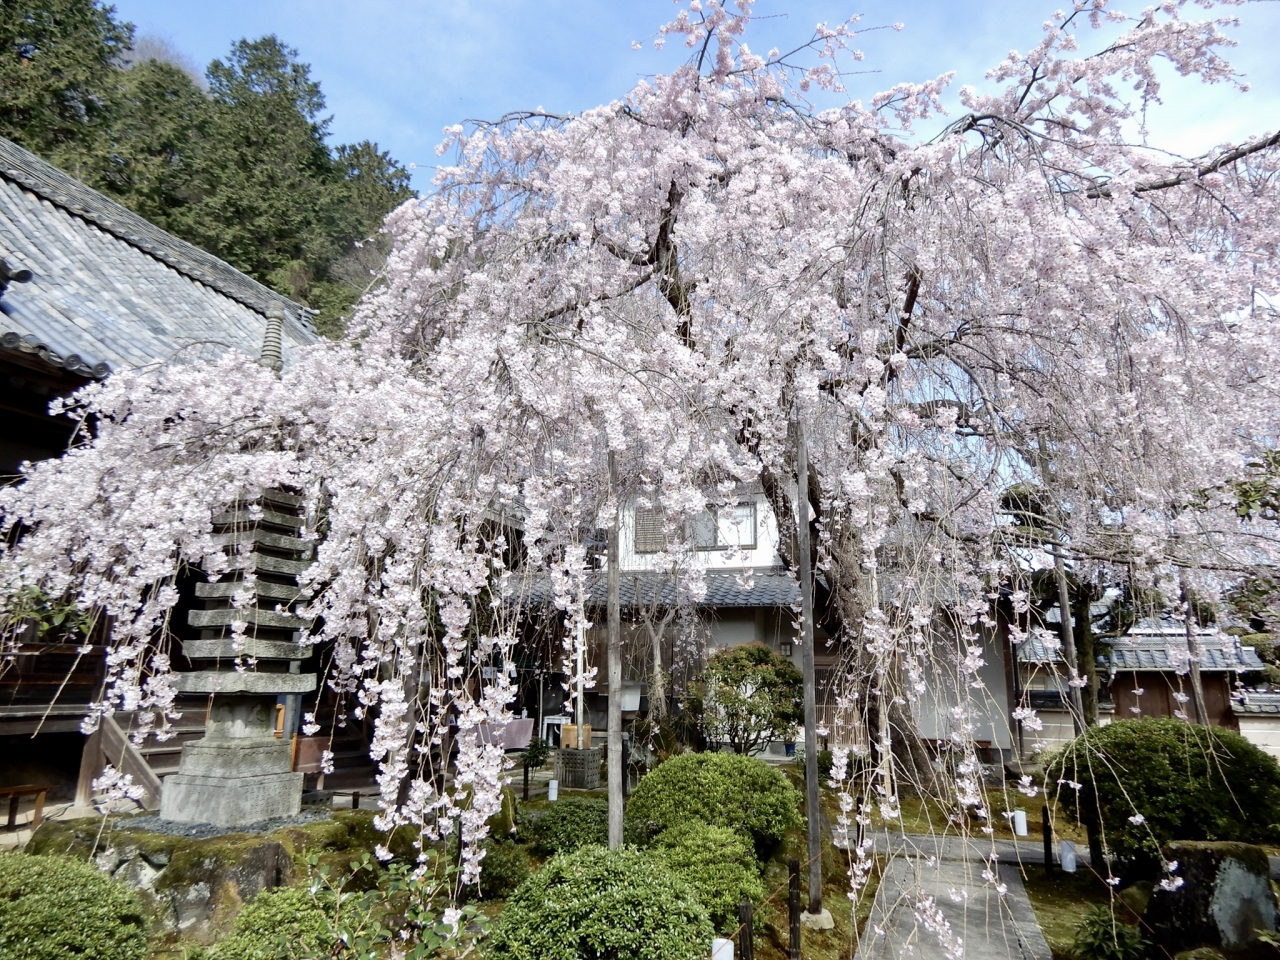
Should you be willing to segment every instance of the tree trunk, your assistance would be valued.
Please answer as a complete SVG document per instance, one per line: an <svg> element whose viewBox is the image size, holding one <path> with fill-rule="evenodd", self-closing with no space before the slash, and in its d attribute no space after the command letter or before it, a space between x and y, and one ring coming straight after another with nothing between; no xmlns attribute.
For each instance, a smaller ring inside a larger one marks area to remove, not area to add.
<svg viewBox="0 0 1280 960"><path fill-rule="evenodd" d="M1196 627L1190 595L1184 573L1180 577L1180 586L1184 615L1184 627L1189 656L1190 676L1197 723L1207 725L1209 721L1200 669L1200 653L1196 633Z"/></svg>
<svg viewBox="0 0 1280 960"><path fill-rule="evenodd" d="M1073 633L1075 638L1078 667L1087 684L1080 689L1085 728L1092 728L1098 726L1098 704L1100 689L1095 645L1089 608L1091 602L1088 589L1083 585L1078 585L1075 596Z"/></svg>
<svg viewBox="0 0 1280 960"><path fill-rule="evenodd" d="M615 454L610 450L608 457L610 487L615 507L608 534L607 609L607 660L609 691L607 725L608 833L609 849L621 847L623 840L623 811L624 805L621 715L622 679L619 585L619 528L621 505Z"/></svg>

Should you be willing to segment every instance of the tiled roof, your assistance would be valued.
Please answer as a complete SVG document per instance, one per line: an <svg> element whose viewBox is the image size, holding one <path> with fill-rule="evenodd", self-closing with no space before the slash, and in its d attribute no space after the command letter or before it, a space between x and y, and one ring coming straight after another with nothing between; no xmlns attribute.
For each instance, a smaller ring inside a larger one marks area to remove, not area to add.
<svg viewBox="0 0 1280 960"><path fill-rule="evenodd" d="M268 309L275 305L285 310L284 351L286 361L297 347L317 340L303 307L271 290L208 253L169 234L4 138L0 138L0 256L13 269L27 268L33 275L28 283L11 282L0 297L0 347L29 353L83 376L103 377L113 369L171 359L210 359L230 346L256 356L261 347Z"/></svg>
<svg viewBox="0 0 1280 960"><path fill-rule="evenodd" d="M1189 659L1184 629L1180 626L1169 627L1140 624L1125 637L1107 641L1111 672L1124 671L1164 671L1185 672ZM1198 631L1197 642L1201 657L1200 670L1207 672L1242 672L1262 669L1263 664L1252 647L1244 647L1233 637L1211 629ZM1032 635L1018 647L1018 660L1025 663L1060 663L1063 659L1060 650L1048 648L1039 636Z"/></svg>
<svg viewBox="0 0 1280 960"><path fill-rule="evenodd" d="M1232 708L1235 713L1260 714L1280 714L1280 691L1247 691L1232 697Z"/></svg>
<svg viewBox="0 0 1280 960"><path fill-rule="evenodd" d="M708 572L703 575L707 593L698 605L705 607L789 607L800 602L798 583L784 571L755 571L749 576L744 572ZM670 576L652 571L622 571L619 583L620 604L623 608L652 605L656 593L659 607L674 606L676 598L676 585ZM552 601L553 595L550 579L544 576L515 577L510 592L527 602L543 603ZM603 571L592 574L588 581L588 604L602 606L607 602L607 575Z"/></svg>

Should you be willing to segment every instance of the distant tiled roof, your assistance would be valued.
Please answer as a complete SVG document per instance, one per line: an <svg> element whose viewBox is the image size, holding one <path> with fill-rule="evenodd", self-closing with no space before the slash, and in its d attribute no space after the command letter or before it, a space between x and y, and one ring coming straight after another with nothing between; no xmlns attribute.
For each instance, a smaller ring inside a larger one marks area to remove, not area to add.
<svg viewBox="0 0 1280 960"><path fill-rule="evenodd" d="M790 575L782 571L755 571L749 576L744 572L708 572L703 576L707 594L697 605L705 607L789 607L800 602L798 585ZM620 603L623 608L652 605L656 593L659 607L672 607L676 600L676 585L669 575L648 571L622 571L619 582ZM553 593L550 580L543 575L514 579L511 592L520 594L525 602L542 603L552 601ZM592 574L588 581L588 604L602 606L607 602L607 575L603 572Z"/></svg>
<svg viewBox="0 0 1280 960"><path fill-rule="evenodd" d="M1267 691L1263 692L1247 691L1232 698L1232 708L1235 713L1260 714L1280 714L1280 691Z"/></svg>
<svg viewBox="0 0 1280 960"><path fill-rule="evenodd" d="M1145 623L1137 626L1125 637L1108 641L1111 671L1164 671L1185 672L1189 660L1185 632L1181 626L1161 626ZM1201 658L1200 669L1206 672L1243 672L1263 669L1263 664L1252 647L1244 647L1233 637L1212 629L1198 631L1197 642ZM1032 635L1018 647L1018 660L1025 663L1059 663L1063 661L1060 650L1048 648L1040 637Z"/></svg>
<svg viewBox="0 0 1280 960"><path fill-rule="evenodd" d="M0 255L12 269L27 268L34 274L28 283L12 282L0 297L0 347L25 352L84 376L104 376L114 368L140 365L180 355L189 359L209 359L231 346L256 356L262 343L267 311L274 305L285 310L284 350L286 361L297 347L317 340L303 307L266 287L208 253L169 234L4 138L0 138Z"/></svg>

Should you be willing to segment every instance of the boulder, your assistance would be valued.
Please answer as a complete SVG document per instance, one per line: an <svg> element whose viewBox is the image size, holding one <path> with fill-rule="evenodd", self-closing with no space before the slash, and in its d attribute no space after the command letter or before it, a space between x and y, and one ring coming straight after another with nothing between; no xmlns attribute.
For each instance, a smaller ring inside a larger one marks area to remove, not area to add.
<svg viewBox="0 0 1280 960"><path fill-rule="evenodd" d="M1174 875L1183 881L1175 890L1156 885L1143 917L1155 947L1172 955L1205 947L1219 949L1228 954L1246 953L1258 947L1258 931L1276 931L1280 910L1270 884L1268 858L1263 848L1234 842L1177 842L1167 845L1163 857L1178 864Z"/></svg>

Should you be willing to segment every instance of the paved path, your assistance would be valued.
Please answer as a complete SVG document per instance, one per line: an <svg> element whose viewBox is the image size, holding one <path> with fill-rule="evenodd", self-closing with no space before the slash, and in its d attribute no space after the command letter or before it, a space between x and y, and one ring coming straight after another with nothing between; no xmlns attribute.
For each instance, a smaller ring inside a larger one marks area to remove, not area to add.
<svg viewBox="0 0 1280 960"><path fill-rule="evenodd" d="M883 875L870 916L856 955L856 960L898 960L904 956L926 960L954 960L961 955L967 960L1050 960L1051 953L1040 930L1017 868L1008 864L998 867L995 875L1004 891L982 877L987 864L956 859L932 859L895 855Z"/></svg>

